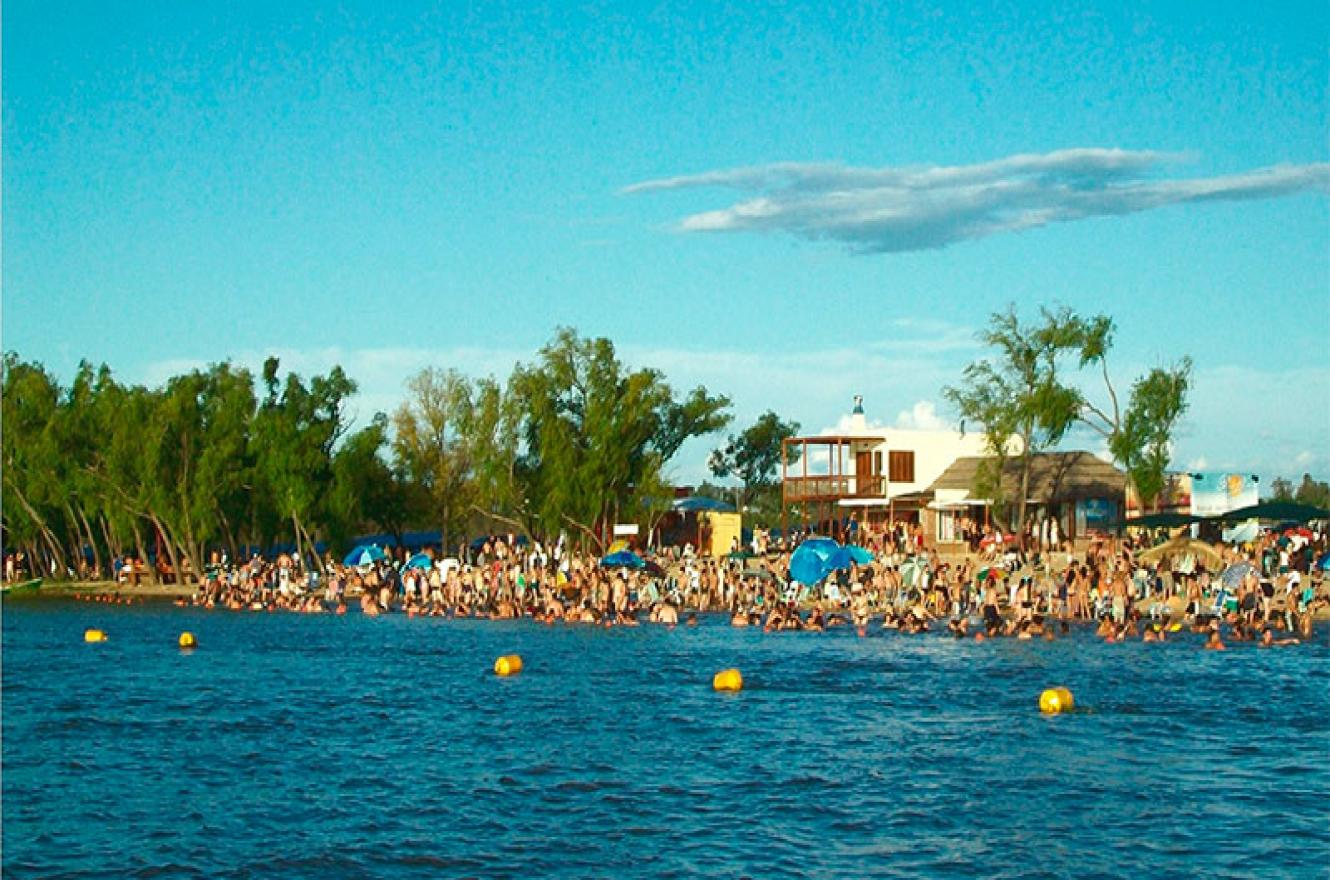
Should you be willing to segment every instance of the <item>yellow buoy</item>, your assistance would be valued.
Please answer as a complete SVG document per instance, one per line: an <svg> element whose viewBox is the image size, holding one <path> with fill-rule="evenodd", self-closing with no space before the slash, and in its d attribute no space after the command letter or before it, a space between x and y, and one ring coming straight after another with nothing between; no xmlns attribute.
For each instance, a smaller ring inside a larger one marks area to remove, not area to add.
<svg viewBox="0 0 1330 880"><path fill-rule="evenodd" d="M501 676L508 676L516 674L520 672L522 668L522 660L519 655L513 654L502 656L495 661L494 668L495 674Z"/></svg>
<svg viewBox="0 0 1330 880"><path fill-rule="evenodd" d="M197 641L194 635L187 631L180 634L178 642L180 648L185 649L191 649L197 647Z"/></svg>
<svg viewBox="0 0 1330 880"><path fill-rule="evenodd" d="M713 678L713 689L717 691L740 691L743 686L743 681L741 673L738 669L731 668L717 672Z"/></svg>
<svg viewBox="0 0 1330 880"><path fill-rule="evenodd" d="M1044 690L1040 696L1039 705L1041 711L1048 714L1056 714L1074 709L1074 700L1070 691L1065 686Z"/></svg>
<svg viewBox="0 0 1330 880"><path fill-rule="evenodd" d="M98 643L107 641L107 636L103 630L95 628L89 628L85 630L84 638L86 643Z"/></svg>

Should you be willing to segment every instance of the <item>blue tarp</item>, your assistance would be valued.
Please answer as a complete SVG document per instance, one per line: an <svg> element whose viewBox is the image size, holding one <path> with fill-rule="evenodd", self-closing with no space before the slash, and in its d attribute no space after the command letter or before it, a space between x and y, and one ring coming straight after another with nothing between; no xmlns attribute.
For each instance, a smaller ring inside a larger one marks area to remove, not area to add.
<svg viewBox="0 0 1330 880"><path fill-rule="evenodd" d="M674 510L684 512L708 511L715 512L736 512L734 505L705 496L694 495L674 501L672 506Z"/></svg>

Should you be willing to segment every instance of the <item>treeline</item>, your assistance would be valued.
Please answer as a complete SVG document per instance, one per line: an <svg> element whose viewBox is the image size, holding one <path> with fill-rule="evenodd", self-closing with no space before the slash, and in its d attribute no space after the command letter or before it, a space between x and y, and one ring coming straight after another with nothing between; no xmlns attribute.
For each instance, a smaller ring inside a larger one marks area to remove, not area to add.
<svg viewBox="0 0 1330 880"><path fill-rule="evenodd" d="M88 564L106 575L113 556L161 557L175 571L202 572L210 550L225 548L237 559L245 548L290 544L307 560L320 539L338 548L364 529L399 534L412 525L440 528L445 546L451 547L477 519L541 537L565 532L579 544L599 547L613 522L655 523L672 497L663 470L686 439L719 430L730 422L729 400L698 387L680 396L656 369L629 370L620 362L610 341L563 329L529 363L519 364L507 380L470 378L455 370L426 369L407 381L407 398L391 416L380 413L351 434L347 406L358 386L339 366L305 380L269 358L260 376L226 362L176 376L157 389L120 383L108 367L83 363L65 388L41 365L8 352L3 360L3 546L81 577Z"/></svg>

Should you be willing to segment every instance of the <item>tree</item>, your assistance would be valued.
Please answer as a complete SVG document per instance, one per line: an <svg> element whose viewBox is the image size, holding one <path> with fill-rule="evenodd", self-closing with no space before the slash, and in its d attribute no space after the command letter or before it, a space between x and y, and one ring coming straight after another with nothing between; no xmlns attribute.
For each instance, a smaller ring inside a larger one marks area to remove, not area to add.
<svg viewBox="0 0 1330 880"><path fill-rule="evenodd" d="M1192 363L1188 356L1172 367L1156 367L1134 382L1126 410L1122 410L1108 369L1107 360L1116 328L1111 319L1101 314L1084 320L1063 309L1061 315L1078 337L1081 367L1098 362L1109 402L1107 406L1099 406L1083 397L1078 419L1105 439L1113 459L1122 465L1135 488L1143 506L1152 506L1162 490L1171 453L1172 437L1188 406L1187 396L1192 382Z"/></svg>
<svg viewBox="0 0 1330 880"><path fill-rule="evenodd" d="M986 445L993 459L993 467L980 478L991 483L989 495L997 508L1002 507L1001 482L1013 441L1019 441L1017 455L1018 495L1013 529L1023 539L1033 456L1057 445L1076 420L1082 405L1081 395L1059 381L1064 359L1079 351L1080 329L1068 315L1041 309L1042 324L1023 327L1013 305L1004 312L992 314L988 328L980 334L980 340L995 351L994 359L975 362L965 368L962 385L944 388L944 395L955 405L961 418L984 425Z"/></svg>
<svg viewBox="0 0 1330 880"><path fill-rule="evenodd" d="M367 526L393 534L400 539L409 521L422 507L412 503L410 484L404 481L384 459L383 452L389 448L388 419L383 413L375 413L369 425L348 436L334 454L332 462L332 484L328 501L329 535L335 543L344 544L358 531Z"/></svg>
<svg viewBox="0 0 1330 880"><path fill-rule="evenodd" d="M1293 487L1291 481L1282 477L1277 477L1272 481L1271 488L1272 495L1270 500L1279 501L1294 501Z"/></svg>
<svg viewBox="0 0 1330 880"><path fill-rule="evenodd" d="M800 428L799 422L785 422L773 411L768 410L739 435L730 434L724 446L713 451L707 463L713 475L722 479L733 477L740 481L739 506L743 508L753 502L759 495L766 496L777 486L777 475L781 460L782 444L784 440L796 435Z"/></svg>
<svg viewBox="0 0 1330 880"><path fill-rule="evenodd" d="M345 402L356 390L356 383L346 376L339 366L334 366L327 376L314 376L307 387L295 373L289 373L279 395L278 360L270 357L264 364L263 379L267 394L254 419L254 437L255 467L259 483L281 519L290 521L297 553L303 560L307 551L316 562L315 542L310 532L325 517L325 502L333 482L332 458L334 450L347 427L344 411Z"/></svg>
<svg viewBox="0 0 1330 880"><path fill-rule="evenodd" d="M1309 473L1305 473L1293 497L1296 502L1323 508L1330 508L1330 485L1322 481L1315 481Z"/></svg>
<svg viewBox="0 0 1330 880"><path fill-rule="evenodd" d="M469 380L457 371L426 368L407 381L408 398L393 415L395 434L392 445L396 465L406 479L420 486L429 500L430 509L440 525L443 548L448 549L450 537L464 521L475 499L472 447L468 435L473 409L473 388Z"/></svg>
<svg viewBox="0 0 1330 880"><path fill-rule="evenodd" d="M604 545L604 528L624 513L639 515L648 492L658 492L663 468L686 439L720 429L728 422L728 398L711 396L701 387L679 402L659 372L651 369L628 370L617 360L613 344L606 338L583 339L571 328L561 328L532 365L518 365L509 386L516 412L522 448L513 467L523 487L523 504L532 521L551 534L572 525L582 540Z"/></svg>

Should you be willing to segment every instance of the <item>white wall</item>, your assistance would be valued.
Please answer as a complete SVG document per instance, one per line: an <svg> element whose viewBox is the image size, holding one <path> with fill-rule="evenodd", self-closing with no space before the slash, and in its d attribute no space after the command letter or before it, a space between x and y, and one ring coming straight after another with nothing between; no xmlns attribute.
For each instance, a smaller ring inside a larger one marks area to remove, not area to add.
<svg viewBox="0 0 1330 880"><path fill-rule="evenodd" d="M854 475L854 452L865 448L882 454L882 476L888 477L890 472L890 451L913 451L915 460L914 480L908 483L888 481L886 497L890 498L927 489L957 458L985 455L983 433L969 432L962 436L958 431L935 431L896 429L880 429L866 432L869 436L854 443L846 466L849 474Z"/></svg>

